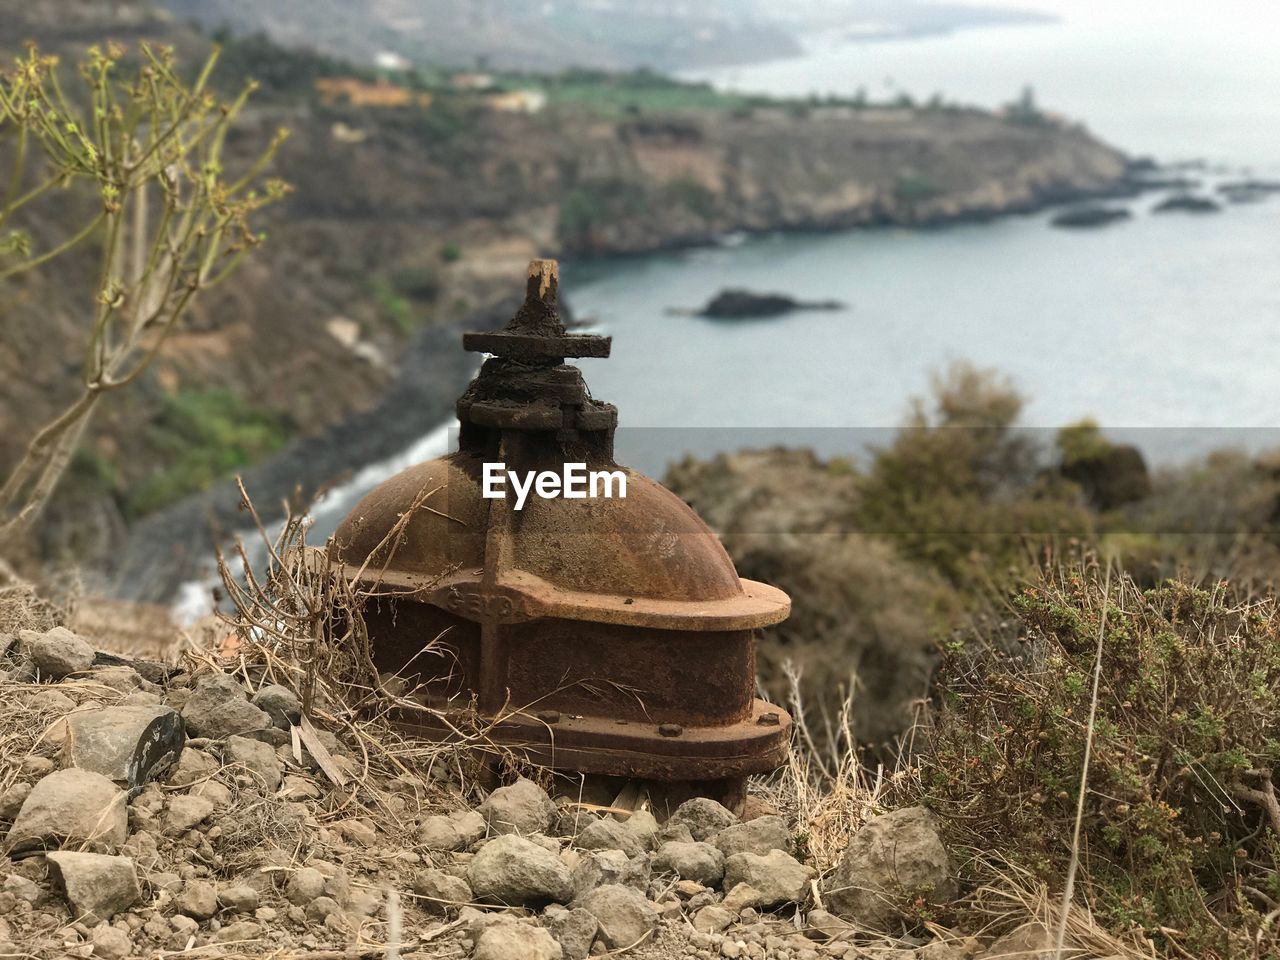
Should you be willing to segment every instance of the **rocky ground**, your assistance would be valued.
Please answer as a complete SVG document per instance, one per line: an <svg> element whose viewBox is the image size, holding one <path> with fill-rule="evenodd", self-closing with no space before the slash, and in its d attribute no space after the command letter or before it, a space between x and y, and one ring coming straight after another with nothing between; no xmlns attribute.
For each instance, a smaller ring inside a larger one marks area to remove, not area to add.
<svg viewBox="0 0 1280 960"><path fill-rule="evenodd" d="M639 803L618 807L582 788L557 797L526 777L482 795L459 755L409 742L386 764L386 729L302 717L298 696L234 650L219 669L213 653L190 653L176 666L103 654L41 609L29 628L0 633L0 850L0 957L266 957L323 960L368 957L473 957L479 960L570 960L592 956L888 960L966 960L1037 956L1044 929L1026 926L995 942L919 921L922 908L957 897L953 863L927 810L911 807L869 817L839 838L809 814L781 813L766 796L752 796L739 816L708 799L690 799L661 824ZM843 852L825 853L834 837Z"/></svg>

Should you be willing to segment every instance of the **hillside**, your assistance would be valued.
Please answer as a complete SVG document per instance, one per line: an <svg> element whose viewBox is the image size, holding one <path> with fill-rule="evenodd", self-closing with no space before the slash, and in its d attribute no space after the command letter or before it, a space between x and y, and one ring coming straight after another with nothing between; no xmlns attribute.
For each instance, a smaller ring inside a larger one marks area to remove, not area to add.
<svg viewBox="0 0 1280 960"><path fill-rule="evenodd" d="M393 383L430 383L395 417L398 429L424 429L444 416L466 375L453 350L439 350L459 325L483 325L532 255L609 256L706 243L727 232L925 223L988 217L1121 187L1127 172L1125 157L1076 126L1014 122L971 110L746 101L644 75L547 78L548 106L533 113L496 110L492 94L439 88L404 94L405 106L368 106L317 94L316 83L350 68L255 41L232 43L224 53L227 77L256 74L266 82L231 149L245 155L283 125L292 130L276 166L296 191L265 225L269 241L229 286L209 298L168 346L145 381L102 411L54 511L43 551L101 559L115 549L129 526L302 437L315 436L377 406ZM71 260L6 292L6 334L0 350L0 470L13 463L28 430L66 402L66 372L75 368L90 280L83 263ZM17 20L10 4L3 38L10 46L30 35L68 59L96 33L173 41L186 62L195 62L209 41L184 27L125 6L126 19ZM265 486L263 501L273 505L298 482L309 488L403 444L400 432L380 428L336 449L328 442ZM193 527L191 551L207 543L204 506L190 503L172 530ZM58 210L28 224L37 240L57 232ZM234 496L215 515L234 524ZM507 86L533 83L530 77L511 77ZM361 74L351 80L385 93Z"/></svg>

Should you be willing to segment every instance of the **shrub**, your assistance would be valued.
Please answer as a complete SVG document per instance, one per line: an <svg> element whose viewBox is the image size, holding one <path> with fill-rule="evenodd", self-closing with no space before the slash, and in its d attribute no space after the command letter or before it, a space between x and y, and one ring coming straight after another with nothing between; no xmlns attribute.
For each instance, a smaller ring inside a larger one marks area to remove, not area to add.
<svg viewBox="0 0 1280 960"><path fill-rule="evenodd" d="M1145 592L1125 577L1108 585L1095 567L1075 574L1057 574L1021 591L1013 603L1025 633L1022 653L1002 656L984 639L951 647L936 677L936 707L921 760L920 798L941 813L955 843L1037 873L1058 890L1070 857L1090 711L1095 655L1101 634L1098 698L1081 833L1078 891L1113 930L1139 928L1156 943L1183 956L1212 957L1275 955L1253 949L1255 935L1276 950L1262 917L1280 902L1280 807L1271 777L1280 755L1280 614L1274 599L1245 603L1222 584L1206 589L1175 581Z"/></svg>

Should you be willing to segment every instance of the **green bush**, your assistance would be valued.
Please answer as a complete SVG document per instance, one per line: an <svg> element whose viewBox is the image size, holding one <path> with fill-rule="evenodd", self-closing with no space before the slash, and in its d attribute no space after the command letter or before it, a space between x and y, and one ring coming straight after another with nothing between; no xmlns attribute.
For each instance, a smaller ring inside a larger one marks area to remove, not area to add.
<svg viewBox="0 0 1280 960"><path fill-rule="evenodd" d="M1159 946L1184 957L1274 956L1280 945L1262 920L1280 901L1280 811L1270 777L1280 755L1280 614L1274 599L1244 603L1223 584L1204 589L1176 581L1145 591L1118 575L1109 585L1095 567L1073 575L1058 573L1019 593L1013 603L1024 632L1022 653L1002 656L984 637L951 648L936 678L936 713L926 732L918 798L940 812L954 842L982 856L1032 869L1058 891L1069 862L1089 722L1095 653L1102 635L1097 708L1084 804L1077 892L1113 931L1140 929Z"/></svg>
<svg viewBox="0 0 1280 960"><path fill-rule="evenodd" d="M125 512L133 517L153 511L209 486L214 482L281 448L289 437L288 425L276 415L249 406L244 399L225 389L187 390L165 397L162 407L148 429L149 443L163 455L166 466L138 483L127 493Z"/></svg>

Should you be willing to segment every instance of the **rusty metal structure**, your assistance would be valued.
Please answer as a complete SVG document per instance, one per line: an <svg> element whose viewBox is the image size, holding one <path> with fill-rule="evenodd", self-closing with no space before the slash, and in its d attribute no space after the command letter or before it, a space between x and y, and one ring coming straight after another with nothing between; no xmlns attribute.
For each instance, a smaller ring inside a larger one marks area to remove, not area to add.
<svg viewBox="0 0 1280 960"><path fill-rule="evenodd" d="M409 468L372 490L349 514L334 536L334 558L380 598L365 610L376 667L402 678L430 711L401 710L399 722L434 737L447 736L451 714L496 719L489 733L551 768L655 781L734 802L747 775L774 769L784 757L792 719L781 708L755 698L754 630L787 617L790 598L772 586L741 579L716 536L676 494L613 461L617 409L592 397L579 370L565 359L609 357L611 338L567 332L556 311L558 272L554 260L530 264L525 303L503 331L464 334L465 349L490 355L457 404L460 431L458 452ZM517 511L511 500L483 497L483 464L497 462L514 471L560 470L566 462L585 464L588 470L623 470L627 479L626 498L531 498ZM386 536L403 519L402 535Z"/></svg>

